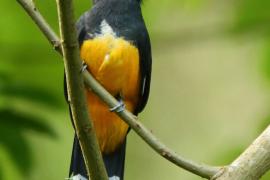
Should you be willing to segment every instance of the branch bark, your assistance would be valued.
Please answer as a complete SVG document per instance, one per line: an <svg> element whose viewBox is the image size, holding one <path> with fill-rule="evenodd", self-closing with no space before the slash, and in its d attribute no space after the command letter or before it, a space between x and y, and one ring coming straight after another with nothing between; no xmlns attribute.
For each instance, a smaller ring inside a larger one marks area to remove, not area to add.
<svg viewBox="0 0 270 180"><path fill-rule="evenodd" d="M67 82L67 87L71 110L77 136L78 137L83 154L86 166L87 171L91 180L106 180L108 179L106 171L100 151L95 132L92 122L89 118L88 107L87 109L86 102L85 89L82 75L80 71L82 67L82 63L79 57L79 48L77 40L77 35L75 27L74 19L73 4L72 0L57 0L58 14L60 31L62 42L61 40L61 45L63 53L64 61L65 71Z"/></svg>

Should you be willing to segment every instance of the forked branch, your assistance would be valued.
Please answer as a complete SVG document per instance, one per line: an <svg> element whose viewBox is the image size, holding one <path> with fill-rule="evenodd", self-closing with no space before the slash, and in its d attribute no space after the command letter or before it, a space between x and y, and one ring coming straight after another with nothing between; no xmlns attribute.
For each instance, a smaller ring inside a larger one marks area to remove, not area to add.
<svg viewBox="0 0 270 180"><path fill-rule="evenodd" d="M134 115L126 110L123 111L118 113L118 114L138 135L158 153L162 156L178 166L187 170L202 177L209 179L222 180L255 180L262 176L270 167L270 127L267 128L262 135L257 138L251 146L247 148L243 154L230 165L222 168L210 166L192 161L184 158L180 156L173 151L167 147L160 141L141 123L137 119ZM30 3L31 0L17 0L23 7L35 22L46 37L61 55L61 51L59 47L60 41L51 28L46 22L42 16L37 10L35 6L32 2ZM118 105L118 101L107 92L93 77L93 76L86 71L84 71L83 74L84 81L88 88L95 92L109 107L114 107ZM76 55L78 59L80 55Z"/></svg>

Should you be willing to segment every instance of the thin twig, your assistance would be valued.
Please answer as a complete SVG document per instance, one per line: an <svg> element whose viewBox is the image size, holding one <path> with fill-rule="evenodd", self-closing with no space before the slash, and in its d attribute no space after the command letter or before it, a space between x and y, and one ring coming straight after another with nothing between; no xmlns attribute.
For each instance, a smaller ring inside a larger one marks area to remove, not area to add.
<svg viewBox="0 0 270 180"><path fill-rule="evenodd" d="M58 37L54 31L52 31L52 29L43 17L39 12L34 3L32 0L17 0L18 3L21 4L21 5L32 19L43 33L48 40L53 46L55 50L62 54L61 49L60 42Z"/></svg>
<svg viewBox="0 0 270 180"><path fill-rule="evenodd" d="M137 119L134 115L126 110L123 111L118 113L118 114L138 135L158 153L163 157L170 161L176 165L202 177L210 179L212 177L217 173L220 168L207 165L199 163L183 158L167 147L160 141L141 123ZM104 102L108 104L109 107L114 107L118 105L118 101L105 90L93 77L90 73L84 70L83 77L84 75L84 80L87 86L99 96ZM26 11L31 11L27 13L33 18L40 22L36 24L42 29L44 25L44 23L41 27L40 23L45 22L44 18L41 15L37 17L32 17L37 15L30 12L33 11L33 7L24 7L26 5L32 5L27 3L22 3L20 2L26 2L30 0L16 0L22 4ZM45 23L47 26L46 28L50 29L51 32L53 30ZM49 39L50 36L44 35Z"/></svg>
<svg viewBox="0 0 270 180"><path fill-rule="evenodd" d="M138 135L158 153L165 158L178 166L187 170L202 177L207 178L211 178L215 174L216 174L219 168L210 166L203 164L194 162L190 160L184 158L180 156L170 149L164 144L147 129L141 122L136 119L138 118L125 109L124 111L116 113L138 134ZM84 79L87 86L95 93L110 107L114 107L120 103L94 79L93 76L86 72L84 72Z"/></svg>
<svg viewBox="0 0 270 180"><path fill-rule="evenodd" d="M97 140L95 130L89 116L86 100L85 90L83 78L81 71L82 65L79 54L79 47L77 39L77 35L74 23L73 0L58 0L56 1L58 12L59 26L62 42L61 40L61 45L63 53L65 69L65 73L67 81L67 88L68 94L70 101L71 112L75 127L77 136L79 140L88 174L91 180L108 180L107 174Z"/></svg>

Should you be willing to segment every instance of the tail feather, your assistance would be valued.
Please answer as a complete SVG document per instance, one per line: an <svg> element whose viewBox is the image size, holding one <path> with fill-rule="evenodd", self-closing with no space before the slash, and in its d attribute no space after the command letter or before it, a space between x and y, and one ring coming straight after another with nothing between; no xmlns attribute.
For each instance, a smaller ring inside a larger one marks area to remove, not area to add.
<svg viewBox="0 0 270 180"><path fill-rule="evenodd" d="M70 165L69 176L70 177L80 174L82 176L87 177L87 173L83 157L81 149L79 143L79 141L76 135L75 134L74 138L72 154L71 163Z"/></svg>
<svg viewBox="0 0 270 180"><path fill-rule="evenodd" d="M109 179L116 180L123 180L124 178L124 174L125 158L126 144L126 140L124 140L124 142L116 151L112 153L107 155L103 155L103 159L107 172Z"/></svg>
<svg viewBox="0 0 270 180"><path fill-rule="evenodd" d="M109 178L109 180L123 180L124 178L124 173L125 157L126 143L126 139L123 144L114 152L110 154L105 154L103 155L103 159ZM72 155L70 168L69 177L82 176L86 178L88 178L88 177L83 158L81 149L79 143L78 139L75 134Z"/></svg>

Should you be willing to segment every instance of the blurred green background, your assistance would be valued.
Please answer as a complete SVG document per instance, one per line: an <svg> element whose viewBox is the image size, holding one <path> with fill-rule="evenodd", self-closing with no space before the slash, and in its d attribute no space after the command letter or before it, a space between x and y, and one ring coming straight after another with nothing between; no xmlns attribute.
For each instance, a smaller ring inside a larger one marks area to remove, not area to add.
<svg viewBox="0 0 270 180"><path fill-rule="evenodd" d="M153 70L151 94L148 105L144 112L140 115L140 119L166 144L180 154L194 160L214 165L224 165L229 163L238 156L269 123L270 119L270 16L269 12L270 1L266 0L158 0L145 0L143 7L144 16L151 36L153 51ZM52 48L34 24L15 0L3 0L0 7L0 129L0 179L7 180L65 179L68 174L73 137L73 131L63 93L63 65L60 57ZM129 180L153 179L158 180L169 179L197 180L201 178L180 169L160 157L143 142L132 130L128 137L128 142L125 177ZM55 0L35 0L38 7L55 30L58 31ZM76 0L76 18L90 7L89 0ZM270 175L265 175L262 179L270 179Z"/></svg>

